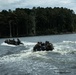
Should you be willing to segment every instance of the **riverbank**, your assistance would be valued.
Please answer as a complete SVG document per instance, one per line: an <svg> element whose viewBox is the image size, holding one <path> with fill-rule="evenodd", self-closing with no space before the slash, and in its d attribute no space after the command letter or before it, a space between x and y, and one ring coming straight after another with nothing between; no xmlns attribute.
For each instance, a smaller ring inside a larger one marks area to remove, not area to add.
<svg viewBox="0 0 76 75"><path fill-rule="evenodd" d="M48 34L44 35L46 34L38 35L25 35L27 36L24 35L11 37L7 36L2 37L1 35L0 39L3 38L13 38L26 37L32 37L39 36L43 36L56 35L62 35L67 34L65 35L70 34L76 34L76 32L67 32L65 33L60 33L52 34Z"/></svg>

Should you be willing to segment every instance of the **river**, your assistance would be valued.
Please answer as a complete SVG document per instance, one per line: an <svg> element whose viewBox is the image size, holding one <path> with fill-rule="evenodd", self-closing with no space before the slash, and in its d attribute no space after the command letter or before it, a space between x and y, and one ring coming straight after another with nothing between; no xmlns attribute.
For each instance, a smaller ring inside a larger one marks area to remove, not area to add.
<svg viewBox="0 0 76 75"><path fill-rule="evenodd" d="M3 42L5 39L0 39L0 75L76 75L76 34L65 34L61 35L54 35L42 36L26 37L22 37L18 38L24 43L24 46L16 46L4 45ZM34 45L39 41L43 42L47 41L51 42L54 46L54 50L52 51L41 51L33 52L33 49Z"/></svg>

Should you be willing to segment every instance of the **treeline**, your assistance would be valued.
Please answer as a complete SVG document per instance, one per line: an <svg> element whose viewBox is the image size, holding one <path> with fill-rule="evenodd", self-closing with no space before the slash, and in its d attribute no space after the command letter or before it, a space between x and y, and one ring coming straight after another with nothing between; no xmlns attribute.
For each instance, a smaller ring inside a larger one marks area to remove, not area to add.
<svg viewBox="0 0 76 75"><path fill-rule="evenodd" d="M33 7L32 9L26 8L17 8L14 10L9 9L8 11L6 10L2 10L0 13L0 37L14 37L23 36L38 35L45 35L56 34L65 33L69 33L76 32L76 15L73 10L71 10L66 8L60 7L62 8L56 7L53 8L49 7L45 8L41 7L36 7L38 8Z"/></svg>

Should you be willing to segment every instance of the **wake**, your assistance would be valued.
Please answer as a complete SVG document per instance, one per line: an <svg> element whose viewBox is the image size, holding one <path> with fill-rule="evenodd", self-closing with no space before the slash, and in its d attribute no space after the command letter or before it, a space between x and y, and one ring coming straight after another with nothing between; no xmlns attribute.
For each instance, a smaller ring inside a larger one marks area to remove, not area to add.
<svg viewBox="0 0 76 75"><path fill-rule="evenodd" d="M76 52L76 41L63 41L59 43L55 43L54 46L54 50L52 51L57 52L63 55L70 53Z"/></svg>
<svg viewBox="0 0 76 75"><path fill-rule="evenodd" d="M5 44L5 46L9 46L14 47L12 49L14 50L8 50L7 54L5 56L1 57L0 56L0 61L2 59L3 60L8 60L10 58L12 61L14 57L14 61L16 58L25 58L32 57L33 56L46 58L46 56L49 52L51 56L51 54L56 54L58 55L59 54L63 55L70 54L76 54L76 50L75 45L76 47L76 41L63 41L59 43L54 43L53 46L54 44L54 49L55 50L51 51L46 52L48 51L41 51L33 52L33 48L36 43L32 42L22 41L23 44L24 42L24 47L26 48L21 47L20 49L19 46L8 45L4 43L0 44L4 46ZM6 58L7 58L8 59L6 59Z"/></svg>

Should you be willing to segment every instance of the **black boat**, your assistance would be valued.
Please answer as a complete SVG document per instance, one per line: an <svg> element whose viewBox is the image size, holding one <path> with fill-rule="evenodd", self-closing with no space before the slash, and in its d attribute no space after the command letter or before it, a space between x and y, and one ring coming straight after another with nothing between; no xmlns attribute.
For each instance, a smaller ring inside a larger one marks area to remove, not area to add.
<svg viewBox="0 0 76 75"><path fill-rule="evenodd" d="M12 40L8 39L9 40L5 40L4 43L12 45L22 45L20 44L24 45L23 44L18 38L16 42L13 38Z"/></svg>
<svg viewBox="0 0 76 75"><path fill-rule="evenodd" d="M49 41L44 42L46 43L39 42L33 47L33 51L51 51L55 48L54 47L52 43L49 43Z"/></svg>

